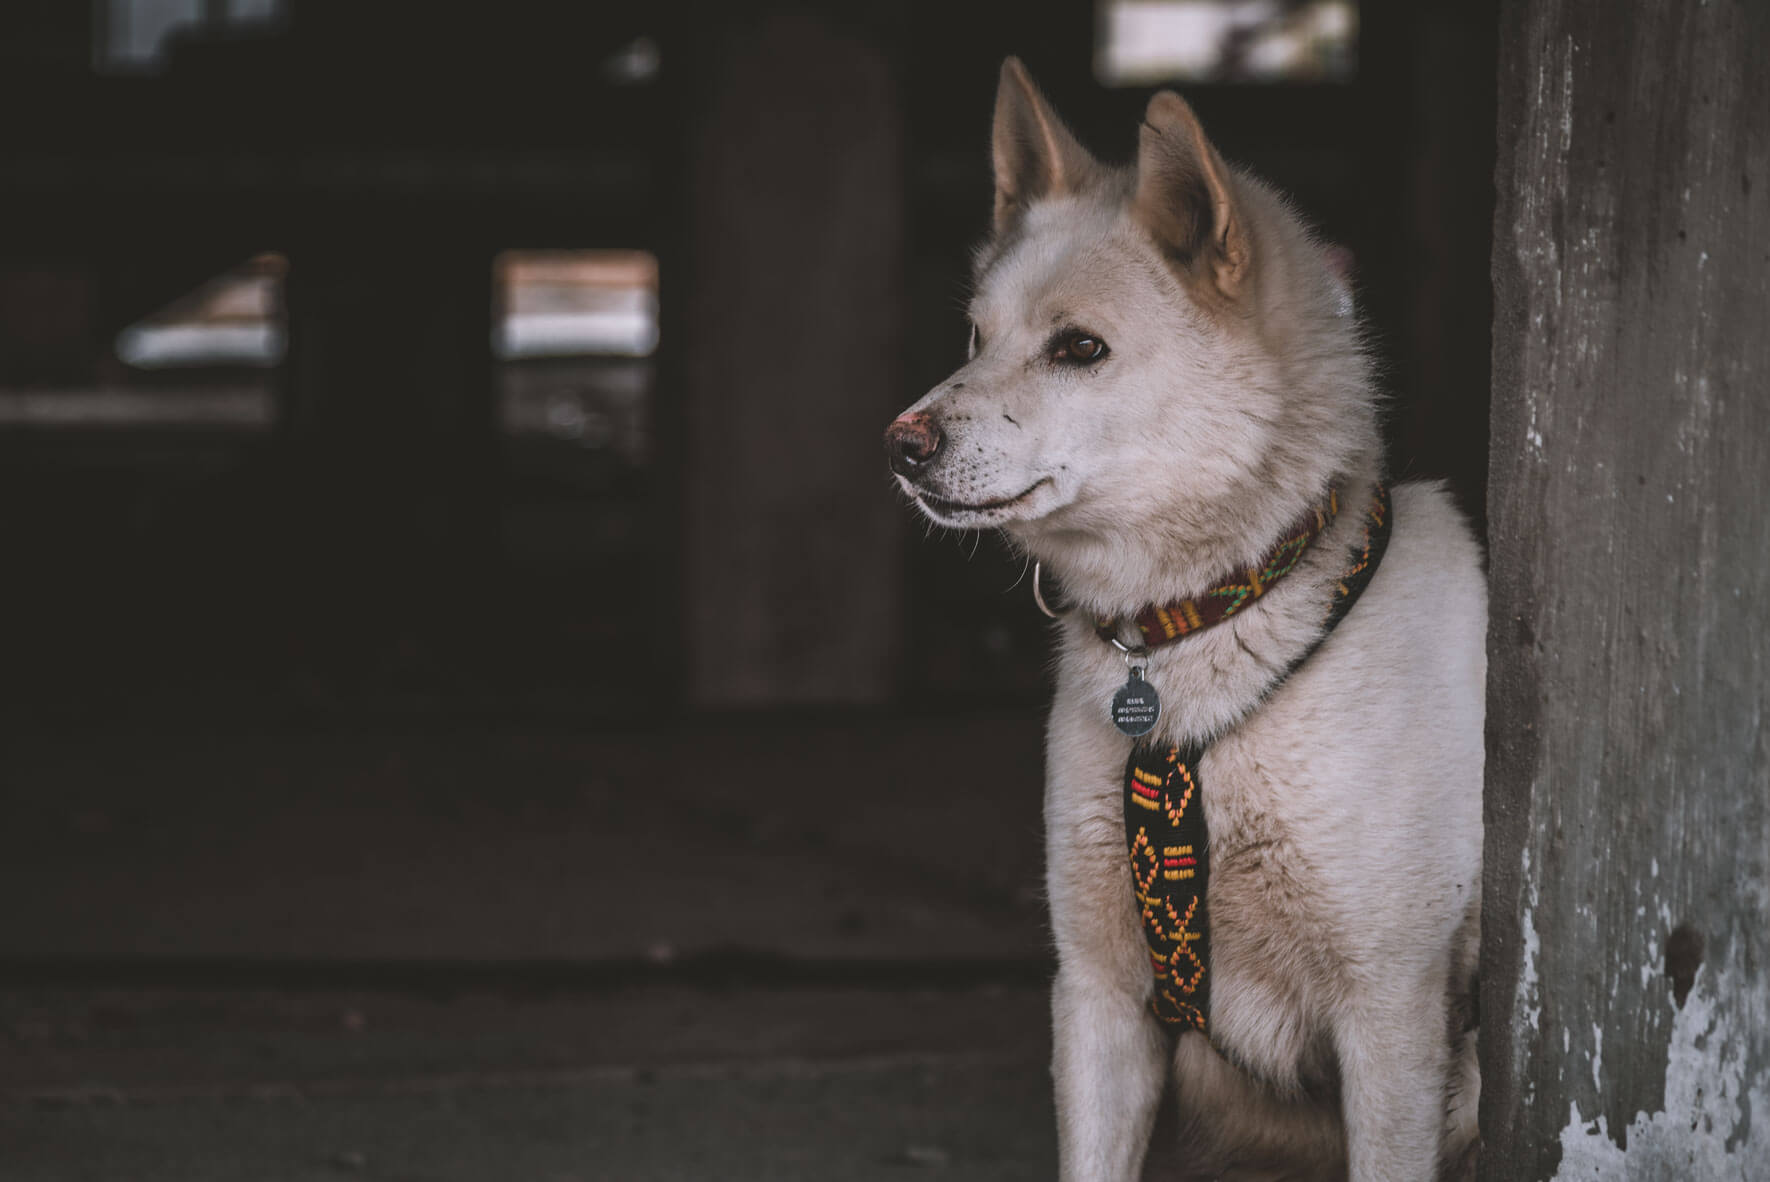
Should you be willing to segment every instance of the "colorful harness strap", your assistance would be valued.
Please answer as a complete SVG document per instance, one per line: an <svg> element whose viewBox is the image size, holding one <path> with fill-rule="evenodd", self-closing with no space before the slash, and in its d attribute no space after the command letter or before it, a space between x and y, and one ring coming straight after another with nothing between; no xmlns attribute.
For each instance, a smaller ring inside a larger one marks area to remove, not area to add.
<svg viewBox="0 0 1770 1182"><path fill-rule="evenodd" d="M1140 743L1133 748L1125 770L1123 811L1133 890L1155 977L1151 1009L1165 1027L1206 1031L1210 992L1209 918L1206 898L1210 850L1198 770L1207 745L1202 742L1156 747ZM1373 577L1388 543L1393 512L1387 488L1378 486L1367 510L1362 546L1353 563L1339 581L1323 631L1316 641L1267 686L1248 713L1276 691L1320 646L1345 617Z"/></svg>

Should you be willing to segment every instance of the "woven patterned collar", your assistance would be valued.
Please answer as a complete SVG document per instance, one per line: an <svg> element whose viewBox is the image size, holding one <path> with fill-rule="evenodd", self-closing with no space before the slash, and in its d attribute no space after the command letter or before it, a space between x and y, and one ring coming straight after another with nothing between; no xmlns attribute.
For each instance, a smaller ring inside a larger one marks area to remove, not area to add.
<svg viewBox="0 0 1770 1182"><path fill-rule="evenodd" d="M1312 542L1332 524L1339 512L1338 489L1333 489L1324 501L1301 515L1258 563L1242 570L1198 596L1163 605L1151 605L1142 609L1130 620L1144 648L1151 649L1168 644L1230 618L1256 600L1295 567ZM1116 618L1096 619L1096 632L1111 644L1121 633L1121 621Z"/></svg>

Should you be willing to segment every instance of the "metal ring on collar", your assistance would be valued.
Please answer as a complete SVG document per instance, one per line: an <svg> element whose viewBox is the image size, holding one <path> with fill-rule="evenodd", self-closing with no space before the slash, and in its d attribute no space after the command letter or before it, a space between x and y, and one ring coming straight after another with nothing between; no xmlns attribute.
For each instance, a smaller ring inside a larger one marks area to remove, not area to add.
<svg viewBox="0 0 1770 1182"><path fill-rule="evenodd" d="M1107 636L1106 638L1110 644L1120 652L1128 667L1136 661L1146 659L1150 651L1148 647L1143 645L1131 646L1126 645L1115 636Z"/></svg>
<svg viewBox="0 0 1770 1182"><path fill-rule="evenodd" d="M1062 614L1052 609L1042 595L1042 563L1035 560L1032 582L1032 588L1035 604L1043 614L1052 619L1062 619Z"/></svg>

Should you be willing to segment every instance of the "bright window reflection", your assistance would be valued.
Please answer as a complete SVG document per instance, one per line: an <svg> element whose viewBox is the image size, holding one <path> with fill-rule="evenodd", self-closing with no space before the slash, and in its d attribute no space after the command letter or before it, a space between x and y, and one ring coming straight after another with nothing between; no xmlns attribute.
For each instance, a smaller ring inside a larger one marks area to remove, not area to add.
<svg viewBox="0 0 1770 1182"><path fill-rule="evenodd" d="M589 250L585 251L508 251L495 261L500 311L493 335L493 349L501 359L584 356L648 357L658 342L657 260L644 251Z"/></svg>
<svg viewBox="0 0 1770 1182"><path fill-rule="evenodd" d="M210 39L274 32L284 26L288 0L229 0L219 5L210 0L96 0L92 63L101 72L115 74L154 74L164 69L172 48L179 38Z"/></svg>
<svg viewBox="0 0 1770 1182"><path fill-rule="evenodd" d="M283 303L283 288L288 266L285 256L266 252L209 281L150 316L124 329L116 338L116 356L126 364L142 370L216 366L275 367L284 359L287 335Z"/></svg>
<svg viewBox="0 0 1770 1182"><path fill-rule="evenodd" d="M1095 72L1104 85L1145 86L1174 81L1209 82L1347 82L1355 75L1358 11L1356 0L1100 0Z"/></svg>

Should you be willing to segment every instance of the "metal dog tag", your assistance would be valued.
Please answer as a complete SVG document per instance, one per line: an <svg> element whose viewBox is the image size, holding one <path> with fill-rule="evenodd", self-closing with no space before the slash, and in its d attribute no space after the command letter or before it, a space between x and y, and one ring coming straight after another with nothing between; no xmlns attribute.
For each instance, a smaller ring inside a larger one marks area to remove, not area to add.
<svg viewBox="0 0 1770 1182"><path fill-rule="evenodd" d="M1123 734L1133 737L1143 736L1155 727L1160 715L1160 698L1155 688L1143 679L1144 666L1130 666L1127 680L1114 696L1111 708L1111 715L1114 726Z"/></svg>

